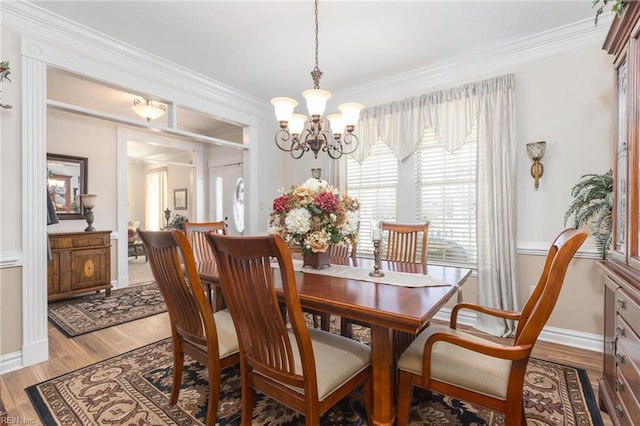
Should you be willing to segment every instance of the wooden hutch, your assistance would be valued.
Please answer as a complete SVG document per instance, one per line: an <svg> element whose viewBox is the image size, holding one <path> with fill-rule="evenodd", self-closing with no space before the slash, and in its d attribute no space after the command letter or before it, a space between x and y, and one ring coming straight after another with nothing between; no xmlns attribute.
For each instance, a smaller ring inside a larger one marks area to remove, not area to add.
<svg viewBox="0 0 640 426"><path fill-rule="evenodd" d="M640 418L640 214L640 143L639 139L640 107L640 3L633 1L626 4L622 16L614 19L603 47L609 54L613 55L616 92L616 130L614 150L614 185L613 240L611 257L603 264L605 271L604 320L604 355L603 376L599 383L600 406L609 413L614 425L634 425Z"/></svg>

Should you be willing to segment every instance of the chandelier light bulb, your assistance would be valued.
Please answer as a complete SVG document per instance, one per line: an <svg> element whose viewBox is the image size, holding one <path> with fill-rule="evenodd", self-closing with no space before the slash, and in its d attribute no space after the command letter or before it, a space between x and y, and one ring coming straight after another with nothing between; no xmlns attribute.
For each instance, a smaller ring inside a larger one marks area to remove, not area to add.
<svg viewBox="0 0 640 426"><path fill-rule="evenodd" d="M342 114L335 113L333 114L329 114L327 117L330 123L330 127L334 136L337 135L339 139L344 132L345 124Z"/></svg>
<svg viewBox="0 0 640 426"><path fill-rule="evenodd" d="M296 135L300 135L304 129L304 125L307 120L307 117L301 114L293 114L289 122L289 130L291 134Z"/></svg>
<svg viewBox="0 0 640 426"><path fill-rule="evenodd" d="M345 103L338 106L338 109L342 114L344 121L345 126L355 126L359 120L360 111L365 107L361 103Z"/></svg>
<svg viewBox="0 0 640 426"><path fill-rule="evenodd" d="M302 95L306 100L307 104L307 108L310 116L323 116L326 106L327 100L331 97L331 93L325 90L319 89L308 89L303 92Z"/></svg>
<svg viewBox="0 0 640 426"><path fill-rule="evenodd" d="M294 112L294 108L298 105L298 102L294 99L286 97L276 97L271 99L271 103L274 107L277 120L280 122L289 122Z"/></svg>

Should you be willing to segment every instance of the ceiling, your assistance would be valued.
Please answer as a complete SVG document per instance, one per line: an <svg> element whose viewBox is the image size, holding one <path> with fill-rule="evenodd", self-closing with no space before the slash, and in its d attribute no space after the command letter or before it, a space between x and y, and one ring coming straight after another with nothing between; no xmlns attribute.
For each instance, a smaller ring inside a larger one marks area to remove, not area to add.
<svg viewBox="0 0 640 426"><path fill-rule="evenodd" d="M256 97L267 102L274 96L288 96L301 100L300 92L312 86L310 72L314 65L314 6L311 0L285 1L88 1L48 1L32 2L52 12ZM589 0L555 1L367 1L321 0L319 4L319 67L324 73L320 87L335 93L479 52L555 28L595 17Z"/></svg>

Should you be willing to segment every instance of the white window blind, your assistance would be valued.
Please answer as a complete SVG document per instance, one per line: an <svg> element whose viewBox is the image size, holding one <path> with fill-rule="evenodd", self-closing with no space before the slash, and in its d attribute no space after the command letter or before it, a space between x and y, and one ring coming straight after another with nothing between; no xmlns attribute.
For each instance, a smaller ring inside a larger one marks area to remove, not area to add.
<svg viewBox="0 0 640 426"><path fill-rule="evenodd" d="M360 255L373 255L373 244L371 240L371 232L372 222L377 222L381 220L396 220L396 196L398 177L398 161L394 154L384 142L379 141L372 146L370 155L360 164L351 157L347 155L347 193L351 196L357 198L360 203L360 225L357 252Z"/></svg>
<svg viewBox="0 0 640 426"><path fill-rule="evenodd" d="M475 131L465 140L465 144L452 154L435 140L432 129L426 131L416 153L415 169L416 195L416 218L420 221L426 219L430 221L427 258L431 261L442 263L474 265L477 261L476 225L477 136Z"/></svg>

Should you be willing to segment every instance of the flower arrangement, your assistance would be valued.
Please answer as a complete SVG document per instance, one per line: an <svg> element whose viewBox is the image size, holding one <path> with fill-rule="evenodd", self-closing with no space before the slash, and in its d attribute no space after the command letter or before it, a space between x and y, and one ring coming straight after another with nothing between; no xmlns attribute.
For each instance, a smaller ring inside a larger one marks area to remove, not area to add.
<svg viewBox="0 0 640 426"><path fill-rule="evenodd" d="M301 185L292 187L287 191L280 189L281 195L273 200L273 210L269 219L270 232L280 234L286 242L300 247L304 255L326 252L332 244L350 244L356 241L358 229L360 206L358 200L345 194L341 195L338 190L330 185L325 181L314 178L310 178Z"/></svg>

